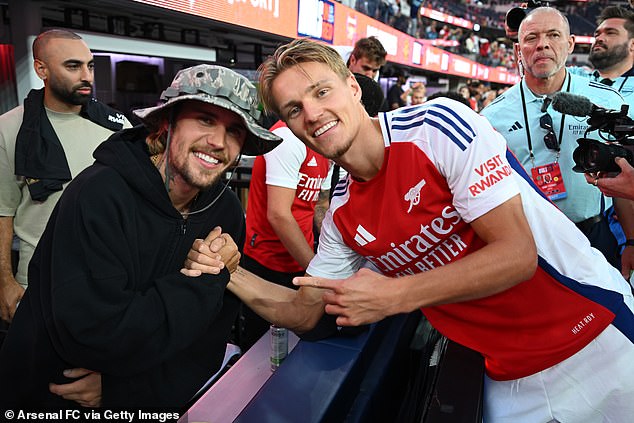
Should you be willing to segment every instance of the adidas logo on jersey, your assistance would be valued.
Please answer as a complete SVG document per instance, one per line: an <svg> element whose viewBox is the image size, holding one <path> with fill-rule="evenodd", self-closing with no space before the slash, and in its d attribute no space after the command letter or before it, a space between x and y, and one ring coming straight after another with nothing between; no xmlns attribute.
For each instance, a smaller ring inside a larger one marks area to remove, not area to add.
<svg viewBox="0 0 634 423"><path fill-rule="evenodd" d="M508 129L508 132L511 132L517 130L524 128L523 127L518 121L514 121L516 122Z"/></svg>
<svg viewBox="0 0 634 423"><path fill-rule="evenodd" d="M307 166L310 167L314 167L318 166L315 156L314 156L308 161Z"/></svg>
<svg viewBox="0 0 634 423"><path fill-rule="evenodd" d="M364 246L369 243L375 240L376 238L363 227L360 225L358 225L354 239L360 246Z"/></svg>

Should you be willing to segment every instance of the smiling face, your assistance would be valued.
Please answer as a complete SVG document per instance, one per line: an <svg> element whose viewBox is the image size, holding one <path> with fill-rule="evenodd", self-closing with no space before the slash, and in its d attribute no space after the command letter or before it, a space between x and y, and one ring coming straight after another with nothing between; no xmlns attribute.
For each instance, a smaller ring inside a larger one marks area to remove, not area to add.
<svg viewBox="0 0 634 423"><path fill-rule="evenodd" d="M574 39L570 35L568 25L561 15L554 9L548 8L540 8L526 17L522 22L519 29L518 36L521 58L526 74L539 79L547 79L556 75L560 72L565 73L565 61L574 48Z"/></svg>
<svg viewBox="0 0 634 423"><path fill-rule="evenodd" d="M184 101L178 107L178 111L173 128L169 154L169 161L170 171L177 183L184 183L191 187L203 190L208 188L215 183L237 157L247 136L247 129L242 119L235 113L221 107L199 101Z"/></svg>
<svg viewBox="0 0 634 423"><path fill-rule="evenodd" d="M360 129L360 122L365 113L361 101L361 89L352 74L343 79L322 62L305 62L286 69L277 76L271 86L271 93L273 101L279 110L281 116L293 133L311 149L330 159L339 159L347 153Z"/></svg>
<svg viewBox="0 0 634 423"><path fill-rule="evenodd" d="M608 69L625 61L634 53L634 39L629 38L629 34L625 27L626 19L616 18L605 19L595 30L595 41L593 44L588 58L595 68L599 70Z"/></svg>

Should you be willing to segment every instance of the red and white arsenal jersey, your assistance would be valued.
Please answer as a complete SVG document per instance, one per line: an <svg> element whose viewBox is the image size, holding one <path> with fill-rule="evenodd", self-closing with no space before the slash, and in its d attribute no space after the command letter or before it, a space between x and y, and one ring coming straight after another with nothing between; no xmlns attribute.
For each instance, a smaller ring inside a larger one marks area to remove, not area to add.
<svg viewBox="0 0 634 423"><path fill-rule="evenodd" d="M447 99L438 99L419 106L408 107L379 115L385 146L385 158L381 170L371 181L359 182L349 177L336 186L329 211L323 223L318 252L306 272L312 275L335 279L348 277L365 264L393 278L431 270L459 260L485 246L469 223L519 194L538 248L539 268L532 278L501 293L481 299L425 308L423 312L434 326L447 337L483 354L489 376L498 380L509 380L529 375L558 363L581 349L614 320L622 331L634 340L634 327L631 308L633 303L629 287L618 271L608 264L599 252L591 248L585 236L551 203L539 193L515 158L507 150L504 138L491 127L487 120L460 103Z"/></svg>
<svg viewBox="0 0 634 423"><path fill-rule="evenodd" d="M267 185L278 186L297 190L290 210L311 247L314 242L313 225L314 209L321 190L330 190L331 173L329 171L331 167L329 160L309 149L280 121L270 129L285 140L277 147L263 156L258 156L254 163L250 185L246 216L246 238L243 252L268 268L276 271L290 273L305 271L288 252L271 226L267 217Z"/></svg>

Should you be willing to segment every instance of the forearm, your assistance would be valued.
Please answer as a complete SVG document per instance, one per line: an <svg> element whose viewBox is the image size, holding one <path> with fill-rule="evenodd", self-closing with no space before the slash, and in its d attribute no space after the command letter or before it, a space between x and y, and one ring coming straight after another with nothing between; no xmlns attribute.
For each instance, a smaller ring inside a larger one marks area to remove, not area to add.
<svg viewBox="0 0 634 423"><path fill-rule="evenodd" d="M622 227L627 239L634 239L634 201L622 198L614 198L613 200L615 209L619 222Z"/></svg>
<svg viewBox="0 0 634 423"><path fill-rule="evenodd" d="M634 239L634 201L622 198L613 198L614 205L617 216L626 238L629 240ZM621 259L621 273L625 279L629 279L632 271L634 270L634 246L626 245L622 252Z"/></svg>
<svg viewBox="0 0 634 423"><path fill-rule="evenodd" d="M307 243L305 236L290 211L288 217L277 216L273 217L269 216L269 221L276 234L286 249L290 254L299 264L303 269L307 268L314 255L313 247Z"/></svg>
<svg viewBox="0 0 634 423"><path fill-rule="evenodd" d="M311 329L316 325L323 313L323 303L321 299L321 290L310 288L302 288L295 290L269 282L238 266L237 271L232 274L228 289L237 296L251 309L267 321L278 326L287 328L297 333L302 333Z"/></svg>
<svg viewBox="0 0 634 423"><path fill-rule="evenodd" d="M508 289L532 277L537 267L537 250L529 227L524 217L519 196L470 223L485 244L481 249L447 265L433 270L399 279L396 284L406 312L417 308L470 300L487 297Z"/></svg>
<svg viewBox="0 0 634 423"><path fill-rule="evenodd" d="M322 223L329 206L329 202L330 190L324 190L320 192L319 198L315 206L314 219L314 223L319 233L321 232Z"/></svg>
<svg viewBox="0 0 634 423"><path fill-rule="evenodd" d="M395 288L402 303L395 302L397 306L396 313L408 312L423 307L433 306L477 299L493 295L506 290L528 279L535 273L537 258L531 264L520 258L526 254L526 250L518 249L511 251L500 248L490 249L484 248L454 263L426 272L402 278L395 280Z"/></svg>
<svg viewBox="0 0 634 423"><path fill-rule="evenodd" d="M13 216L2 216L0 219L0 286L9 280L13 280L13 272L11 258L11 254L13 238Z"/></svg>

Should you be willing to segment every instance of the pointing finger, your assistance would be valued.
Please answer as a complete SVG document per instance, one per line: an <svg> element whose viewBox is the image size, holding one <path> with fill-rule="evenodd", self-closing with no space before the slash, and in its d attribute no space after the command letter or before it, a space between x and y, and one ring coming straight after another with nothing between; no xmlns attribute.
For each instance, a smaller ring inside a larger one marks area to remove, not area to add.
<svg viewBox="0 0 634 423"><path fill-rule="evenodd" d="M297 277L293 279L293 284L297 286L306 286L324 289L330 289L335 290L341 286L341 280L333 279L328 279L316 277Z"/></svg>

